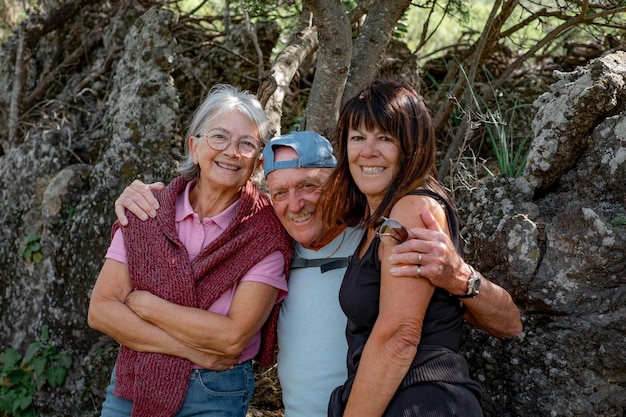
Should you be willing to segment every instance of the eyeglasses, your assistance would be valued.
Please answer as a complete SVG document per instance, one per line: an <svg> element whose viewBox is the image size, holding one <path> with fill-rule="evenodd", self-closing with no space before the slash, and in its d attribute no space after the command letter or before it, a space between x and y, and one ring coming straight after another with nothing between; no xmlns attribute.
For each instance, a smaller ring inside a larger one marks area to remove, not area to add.
<svg viewBox="0 0 626 417"><path fill-rule="evenodd" d="M219 130L212 130L207 133L197 136L198 140L201 137L206 137L208 146L218 151L223 151L228 147L232 140L231 134L227 132ZM237 139L237 149L241 156L249 158L254 158L260 153L262 146L260 141L250 136L243 136Z"/></svg>
<svg viewBox="0 0 626 417"><path fill-rule="evenodd" d="M380 239L383 244L391 246L399 245L407 240L409 236L407 229L398 221L394 219L383 217L383 222L379 228L377 235Z"/></svg>

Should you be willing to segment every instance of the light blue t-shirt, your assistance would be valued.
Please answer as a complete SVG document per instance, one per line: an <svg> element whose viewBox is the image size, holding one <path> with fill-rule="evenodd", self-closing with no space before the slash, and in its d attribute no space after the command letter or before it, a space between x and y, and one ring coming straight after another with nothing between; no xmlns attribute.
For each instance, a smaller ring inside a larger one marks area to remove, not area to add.
<svg viewBox="0 0 626 417"><path fill-rule="evenodd" d="M299 243L294 246L294 263L290 273L289 292L283 301L278 321L278 375L282 390L285 417L327 417L328 403L330 394L334 388L344 383L347 377L346 363L347 345L345 336L346 318L339 304L338 297L340 286L348 264L336 258L346 258L353 254L363 235L363 229L348 228L324 247L317 251L305 249ZM342 265L322 273L323 266L295 267L301 259L321 259L324 264L327 257Z"/></svg>

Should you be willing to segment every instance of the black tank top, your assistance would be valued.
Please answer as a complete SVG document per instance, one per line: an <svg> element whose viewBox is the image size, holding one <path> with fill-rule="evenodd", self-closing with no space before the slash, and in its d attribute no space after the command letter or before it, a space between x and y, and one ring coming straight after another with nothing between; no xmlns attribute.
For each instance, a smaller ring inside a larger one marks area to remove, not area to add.
<svg viewBox="0 0 626 417"><path fill-rule="evenodd" d="M356 371L362 351L376 321L379 311L380 271L380 262L377 255L380 242L379 238L375 237L363 257L358 259L359 247L354 253L346 271L339 295L340 304L348 319L346 334L348 346L348 374L353 375ZM442 346L457 352L461 344L464 307L459 300L440 288L436 288L429 303L424 320L420 345ZM450 205L439 195L428 190L416 190L408 194L415 195L424 195L434 198L444 207L452 240L455 244L458 252L462 254L457 215Z"/></svg>

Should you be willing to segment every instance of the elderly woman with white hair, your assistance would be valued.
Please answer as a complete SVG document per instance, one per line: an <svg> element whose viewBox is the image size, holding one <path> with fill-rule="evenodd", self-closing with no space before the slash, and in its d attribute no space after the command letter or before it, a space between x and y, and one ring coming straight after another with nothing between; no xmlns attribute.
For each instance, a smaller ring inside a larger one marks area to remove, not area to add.
<svg viewBox="0 0 626 417"><path fill-rule="evenodd" d="M128 226L114 223L111 244L92 292L88 315L89 326L116 339L121 345L103 406L102 416L245 416L254 387L252 358L268 365L273 361L277 305L286 294L292 242L282 228L268 199L250 179L260 164L262 145L268 138L268 122L259 101L253 95L228 85L215 86L196 112L187 134L187 160L180 165L180 175L156 195L160 205L157 216L145 222L130 215Z"/></svg>

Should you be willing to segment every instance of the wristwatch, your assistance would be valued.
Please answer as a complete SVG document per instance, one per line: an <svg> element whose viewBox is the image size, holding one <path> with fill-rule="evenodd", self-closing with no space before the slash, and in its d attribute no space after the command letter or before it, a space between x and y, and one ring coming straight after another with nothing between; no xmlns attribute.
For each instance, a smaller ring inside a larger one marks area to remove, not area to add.
<svg viewBox="0 0 626 417"><path fill-rule="evenodd" d="M458 298L472 298L478 295L480 291L481 287L481 280L478 274L471 265L467 264L471 272L471 274L468 280L468 289L466 294L455 296Z"/></svg>

